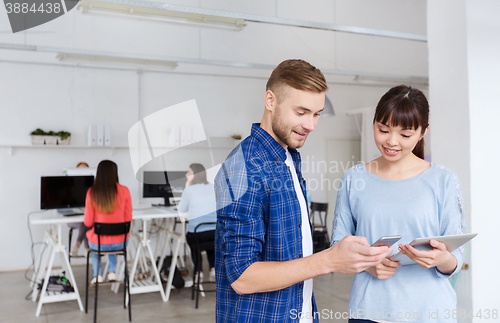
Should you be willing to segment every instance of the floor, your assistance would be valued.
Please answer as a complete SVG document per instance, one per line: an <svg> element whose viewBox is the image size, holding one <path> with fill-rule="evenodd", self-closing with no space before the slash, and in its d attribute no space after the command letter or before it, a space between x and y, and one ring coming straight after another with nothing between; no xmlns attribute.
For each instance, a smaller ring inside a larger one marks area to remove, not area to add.
<svg viewBox="0 0 500 323"><path fill-rule="evenodd" d="M9 273L0 273L0 286L2 286L0 294L0 322L10 323L15 322L67 322L76 323L93 321L93 290L89 291L89 314L81 312L76 301L45 304L39 317L35 317L36 304L30 300L25 300L26 295L30 292L29 283L24 276L24 272L11 272ZM159 293L140 294L131 296L132 306L132 322L167 322L171 323L180 322L215 322L215 293L207 293L205 298L200 298L199 308L195 310L194 303L191 299L191 291L188 287L180 290L173 290L167 303L163 302ZM347 311L350 286L352 281L352 275L335 274L322 275L314 279L314 291L318 309L321 315L321 322L346 322L347 320L341 318L343 313ZM108 287L99 288L98 322L128 322L128 311L123 308L122 288L118 294L112 293ZM74 272L83 302L85 293L85 266L74 266ZM207 272L204 277L209 277Z"/></svg>

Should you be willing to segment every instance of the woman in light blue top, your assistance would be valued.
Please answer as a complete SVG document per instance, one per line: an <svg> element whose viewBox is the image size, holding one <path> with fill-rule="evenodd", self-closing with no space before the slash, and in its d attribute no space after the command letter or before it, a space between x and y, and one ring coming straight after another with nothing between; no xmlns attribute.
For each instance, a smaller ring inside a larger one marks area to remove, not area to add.
<svg viewBox="0 0 500 323"><path fill-rule="evenodd" d="M202 278L202 264L197 262L196 255L196 240L194 230L199 224L209 222L216 222L216 207L214 185L207 182L206 173L204 166L200 164L191 164L186 174L187 182L178 206L179 212L188 212L189 217L188 232L186 235L186 239L191 249L191 254L196 272L200 271L200 281ZM205 225L201 226L197 229L198 239L200 243L214 243L215 237L215 224L211 225ZM210 266L210 281L215 281L215 252L213 247L211 250L206 250L207 256Z"/></svg>
<svg viewBox="0 0 500 323"><path fill-rule="evenodd" d="M347 235L365 236L369 243L373 243L383 236L401 235L399 250L415 261L414 265L402 266L388 257L379 264L355 275L350 293L349 310L350 323L361 322L456 322L456 295L447 278L459 271L462 265L463 246L450 253L441 242L431 240L432 251L420 251L408 245L414 238L460 234L465 233L465 223L460 186L456 175L444 166L429 163L423 159L424 137L428 129L429 108L427 100L421 91L402 85L391 89L379 100L374 119L374 132L375 142L382 156L366 164L356 165L345 173L338 193L333 226L332 241L333 245Z"/></svg>

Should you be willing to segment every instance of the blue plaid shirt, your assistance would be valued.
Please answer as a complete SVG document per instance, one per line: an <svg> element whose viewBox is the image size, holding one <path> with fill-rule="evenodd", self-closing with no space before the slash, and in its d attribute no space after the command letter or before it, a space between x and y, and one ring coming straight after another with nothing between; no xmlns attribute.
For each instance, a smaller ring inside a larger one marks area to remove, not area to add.
<svg viewBox="0 0 500 323"><path fill-rule="evenodd" d="M230 287L250 265L259 261L286 261L302 258L301 209L294 187L292 175L285 163L287 153L279 143L258 124L253 124L250 136L231 152L223 164L215 180L215 186L217 206L217 225L215 243L216 261L215 265L217 289L216 298L216 322L293 322L302 311L303 297L303 283L298 283L278 291L239 295ZM306 192L305 181L301 176L300 155L296 150L290 149L302 190ZM313 312L317 311L313 298Z"/></svg>

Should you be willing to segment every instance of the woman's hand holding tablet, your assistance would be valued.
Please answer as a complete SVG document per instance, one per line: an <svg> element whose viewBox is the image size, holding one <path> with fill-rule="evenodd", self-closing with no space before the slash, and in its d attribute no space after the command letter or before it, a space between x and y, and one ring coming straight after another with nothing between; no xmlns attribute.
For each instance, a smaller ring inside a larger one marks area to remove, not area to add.
<svg viewBox="0 0 500 323"><path fill-rule="evenodd" d="M408 244L406 245L400 244L399 247L400 252L401 252L413 261L425 269L435 267L439 268L437 269L444 274L451 274L455 269L457 265L457 261L455 257L447 250L445 244L436 240L430 240L429 243L432 248L434 249L425 251L426 250L419 250L415 248Z"/></svg>

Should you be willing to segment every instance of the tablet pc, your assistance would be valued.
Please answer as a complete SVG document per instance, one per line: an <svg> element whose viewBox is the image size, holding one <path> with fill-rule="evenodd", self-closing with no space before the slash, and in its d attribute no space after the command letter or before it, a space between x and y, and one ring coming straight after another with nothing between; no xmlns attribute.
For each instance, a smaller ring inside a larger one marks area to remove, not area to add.
<svg viewBox="0 0 500 323"><path fill-rule="evenodd" d="M418 238L412 241L410 245L419 250L432 250L433 248L430 244L430 240L436 240L441 242L445 244L447 251L451 252L464 244L469 241L477 235L477 233L468 233L470 234L465 234L442 236L430 237L422 238ZM401 252L398 252L395 256L391 258L391 261L395 261L399 262L403 265L412 265L417 264Z"/></svg>

